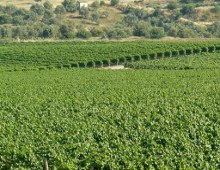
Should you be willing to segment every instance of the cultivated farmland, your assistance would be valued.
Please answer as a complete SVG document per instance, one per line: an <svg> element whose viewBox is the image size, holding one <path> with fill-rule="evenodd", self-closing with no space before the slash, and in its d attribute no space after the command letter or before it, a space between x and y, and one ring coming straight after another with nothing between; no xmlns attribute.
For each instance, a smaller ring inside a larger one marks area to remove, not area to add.
<svg viewBox="0 0 220 170"><path fill-rule="evenodd" d="M15 43L5 43L0 46L0 63L5 69L5 65L9 65L8 70L12 71L15 70L27 70L35 68L44 69L60 68L91 67L99 67L111 65L123 64L127 62L142 60L147 60L181 56L186 55L204 53L213 53L220 50L220 41L196 41L180 42L176 43L176 41L172 42L157 41L117 42L103 42L57 42Z"/></svg>
<svg viewBox="0 0 220 170"><path fill-rule="evenodd" d="M220 65L219 41L205 42L155 42L96 42L10 43L1 44L0 51L0 169L21 170L25 169L38 170L43 168L43 160L47 159L50 169L66 170L79 169L173 169L220 169ZM132 68L124 70L106 70L101 68L109 65L116 65L120 63Z"/></svg>

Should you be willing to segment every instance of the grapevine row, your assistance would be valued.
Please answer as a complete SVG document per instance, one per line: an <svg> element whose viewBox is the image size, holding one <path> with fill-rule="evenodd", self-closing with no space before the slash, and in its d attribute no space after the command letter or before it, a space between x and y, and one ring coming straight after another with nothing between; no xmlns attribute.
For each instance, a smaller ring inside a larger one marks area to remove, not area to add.
<svg viewBox="0 0 220 170"><path fill-rule="evenodd" d="M15 43L0 45L0 64L8 64L24 66L29 66L47 68L73 68L77 67L81 68L88 67L103 67L111 65L123 64L127 62L131 62L133 61L157 59L167 57L171 57L194 54L203 53L212 53L216 51L220 51L220 41L203 42L205 41L195 42L151 42L82 42L56 42L48 43L44 42L30 43Z"/></svg>

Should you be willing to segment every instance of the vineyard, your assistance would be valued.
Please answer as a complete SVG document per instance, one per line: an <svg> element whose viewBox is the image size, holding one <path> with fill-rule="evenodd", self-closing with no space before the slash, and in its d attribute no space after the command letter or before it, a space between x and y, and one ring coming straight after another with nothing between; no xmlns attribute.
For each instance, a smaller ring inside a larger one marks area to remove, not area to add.
<svg viewBox="0 0 220 170"><path fill-rule="evenodd" d="M43 169L43 160L47 160L50 170L65 170L84 169L88 170L149 169L178 169L182 170L189 169L201 170L206 169L220 169L220 55L220 41L182 42L165 42L153 41L151 42L58 42L48 43L44 42L32 43L1 43L0 48L0 170L36 170ZM94 69L89 67L98 67L121 64L132 69L116 70Z"/></svg>
<svg viewBox="0 0 220 170"><path fill-rule="evenodd" d="M219 70L192 70L188 71L178 70L124 70L120 71L102 70L80 70L72 71L59 70L55 71L6 72L0 75L0 130L0 169L42 169L42 160L46 158L51 169L181 169L220 169L220 164L219 156L220 152L220 77Z"/></svg>
<svg viewBox="0 0 220 170"><path fill-rule="evenodd" d="M157 60L143 61L141 61L126 63L126 67L137 69L152 69L157 70L155 69L174 70L179 70L198 69L220 69L220 53L205 53L201 54L196 54L192 55L175 57L171 58L165 58Z"/></svg>
<svg viewBox="0 0 220 170"><path fill-rule="evenodd" d="M182 42L164 42L156 41L146 42L141 42L40 42L30 43L32 42L24 43L10 43L0 44L0 71L6 69L7 71L20 70L47 69L59 68L92 67L101 67L111 65L123 64L127 62L143 60L157 59L167 57L173 57L185 55L204 53L212 53L216 51L220 51L220 42L218 41Z"/></svg>

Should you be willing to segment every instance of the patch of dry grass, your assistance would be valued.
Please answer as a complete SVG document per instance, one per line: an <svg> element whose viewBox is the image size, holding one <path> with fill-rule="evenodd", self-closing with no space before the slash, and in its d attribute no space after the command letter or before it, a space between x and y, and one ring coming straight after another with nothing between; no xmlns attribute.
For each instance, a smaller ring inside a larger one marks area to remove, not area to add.
<svg viewBox="0 0 220 170"><path fill-rule="evenodd" d="M36 2L33 0L0 0L0 5L5 5L12 4L18 7L23 8L29 9L32 4ZM61 4L64 0L48 0L49 1L53 4L54 7L56 7L56 6ZM91 3L95 1L96 0L85 0L89 3ZM43 3L47 0L43 0L42 1L41 3Z"/></svg>
<svg viewBox="0 0 220 170"><path fill-rule="evenodd" d="M100 8L100 12L107 11L109 14L110 15L106 18L101 18L100 21L100 25L103 26L112 25L112 26L117 23L117 22L122 20L124 16L121 11L112 7L105 7L107 6Z"/></svg>
<svg viewBox="0 0 220 170"><path fill-rule="evenodd" d="M0 5L7 5L11 4L21 8L29 9L32 4L36 2L33 0L1 0L0 3ZM54 7L62 3L64 1L62 0L49 0L53 5ZM43 3L47 0L43 0L42 3Z"/></svg>

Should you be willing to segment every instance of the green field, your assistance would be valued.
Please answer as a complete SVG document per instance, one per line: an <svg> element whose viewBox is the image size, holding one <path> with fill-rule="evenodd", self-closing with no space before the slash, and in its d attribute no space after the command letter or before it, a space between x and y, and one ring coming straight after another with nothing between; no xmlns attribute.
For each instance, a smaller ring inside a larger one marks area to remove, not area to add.
<svg viewBox="0 0 220 170"><path fill-rule="evenodd" d="M0 43L0 70L3 71L26 70L41 69L64 68L87 67L99 67L111 65L123 64L126 62L150 59L158 59L164 57L171 57L202 53L220 51L220 41L214 40L210 41L179 41L181 42L173 41L169 42L165 41L147 41L125 42L63 42L40 42L30 43L32 42L24 43Z"/></svg>
<svg viewBox="0 0 220 170"><path fill-rule="evenodd" d="M173 70L179 70L198 69L220 69L220 53L214 53L216 54L210 53L204 53L202 54L190 55L186 56L182 56L170 58L166 58L148 61L141 61L129 63L126 63L126 67L138 69L153 69L158 70L156 69Z"/></svg>
<svg viewBox="0 0 220 170"><path fill-rule="evenodd" d="M84 169L158 169L216 169L220 167L219 161L220 147L220 119L219 115L220 109L220 77L219 70L190 71L130 70L115 71L93 70L61 71L21 72L5 73L0 75L0 115L1 119L0 160L1 169L23 169L40 169L44 158L48 158L51 168Z"/></svg>
<svg viewBox="0 0 220 170"><path fill-rule="evenodd" d="M156 42L117 42L100 43L84 42L36 43L4 44L0 46L0 149L0 170L38 170L43 168L42 163L46 159L51 170L63 170L84 169L88 170L111 169L177 169L181 170L190 169L202 170L207 169L220 169L220 63L219 42L190 42L170 43ZM64 66L71 59L80 63L82 62L110 60L111 64L115 64L113 59L126 58L127 54L132 61L123 60L130 69L120 70L108 70L92 68L83 68L47 69L51 66L57 61Z"/></svg>

